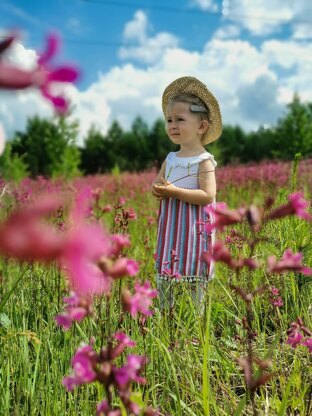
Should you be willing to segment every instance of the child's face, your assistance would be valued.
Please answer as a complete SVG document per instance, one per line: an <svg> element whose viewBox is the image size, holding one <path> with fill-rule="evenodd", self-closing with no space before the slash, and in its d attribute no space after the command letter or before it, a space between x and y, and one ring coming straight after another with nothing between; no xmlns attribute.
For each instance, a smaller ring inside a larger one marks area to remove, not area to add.
<svg viewBox="0 0 312 416"><path fill-rule="evenodd" d="M203 127L204 121L205 120L201 120L197 113L196 115L190 111L190 104L186 103L178 102L173 102L168 105L167 109L166 118L166 131L169 137L173 143L181 145L197 145L201 143L202 136L205 131L205 127Z"/></svg>

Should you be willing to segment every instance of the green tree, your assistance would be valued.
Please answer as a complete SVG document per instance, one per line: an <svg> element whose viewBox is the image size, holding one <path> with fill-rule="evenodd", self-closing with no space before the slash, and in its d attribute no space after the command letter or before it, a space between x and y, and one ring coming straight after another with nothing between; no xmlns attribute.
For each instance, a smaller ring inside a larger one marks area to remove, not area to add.
<svg viewBox="0 0 312 416"><path fill-rule="evenodd" d="M81 150L81 168L85 174L93 174L105 172L107 169L107 159L106 155L105 148L108 143L105 143L105 139L101 132L98 131L95 127L91 127L87 134L84 144L84 146Z"/></svg>
<svg viewBox="0 0 312 416"><path fill-rule="evenodd" d="M221 164L236 163L241 161L242 157L246 151L246 135L240 126L236 126L224 125L221 137L218 140L211 149L215 148L216 152L216 156ZM213 150L210 152L213 153Z"/></svg>
<svg viewBox="0 0 312 416"><path fill-rule="evenodd" d="M23 157L16 154L12 153L12 142L7 142L3 153L0 157L0 176L7 180L19 181L24 178L28 176L29 174L26 163L24 162Z"/></svg>
<svg viewBox="0 0 312 416"><path fill-rule="evenodd" d="M12 142L12 152L22 157L28 167L30 175L33 177L40 175L50 177L64 174L64 165L68 159L67 147L74 148L78 130L78 126L77 122L69 122L67 118L63 117L59 117L52 119L42 119L36 116L28 119L25 133L17 132ZM76 158L72 160L71 168L74 172L78 169L79 157L76 152ZM76 165L72 164L74 160L76 161Z"/></svg>
<svg viewBox="0 0 312 416"><path fill-rule="evenodd" d="M301 153L304 158L312 155L312 103L302 103L298 95L295 94L291 103L287 107L287 112L285 116L279 120L274 131L274 139L272 145L272 156L279 159L293 159L296 153Z"/></svg>

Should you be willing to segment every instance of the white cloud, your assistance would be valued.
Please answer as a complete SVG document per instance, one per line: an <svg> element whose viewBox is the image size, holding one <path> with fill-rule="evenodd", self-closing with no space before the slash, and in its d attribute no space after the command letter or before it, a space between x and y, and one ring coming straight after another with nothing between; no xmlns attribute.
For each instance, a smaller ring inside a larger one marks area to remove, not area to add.
<svg viewBox="0 0 312 416"><path fill-rule="evenodd" d="M151 52L158 57L152 60L144 67L139 67L132 63L115 66L105 73L100 73L97 80L83 91L71 85L66 88L67 95L71 97L73 109L72 117L80 122L79 139L80 145L89 128L93 125L105 134L113 120L118 120L124 129L129 129L135 117L139 115L151 125L157 117L162 117L161 98L164 88L177 77L187 75L198 77L207 85L219 100L224 122L230 124L239 124L247 130L256 129L261 124L270 124L280 117L286 104L291 100L294 92L298 92L302 99L312 101L311 69L312 65L312 43L293 40L274 40L266 41L256 47L246 40L228 39L217 31L212 39L208 41L202 51L189 51L175 45L164 47L159 54L156 45ZM24 130L27 117L36 114L44 117L52 114L51 107L36 90L16 93L1 92L0 101L0 118L8 137L16 130ZM124 34L128 41L141 42L142 50L161 37L162 33L157 33L152 38L147 35L149 23L144 14L136 14L132 22L136 22L138 26L126 26ZM31 65L36 53L19 45L8 58L19 65ZM227 29L235 34L235 28Z"/></svg>
<svg viewBox="0 0 312 416"><path fill-rule="evenodd" d="M214 37L217 38L221 39L236 38L239 36L241 31L239 27L235 25L231 24L227 24L229 25L225 25L216 30L215 34L214 32Z"/></svg>
<svg viewBox="0 0 312 416"><path fill-rule="evenodd" d="M125 40L136 40L142 43L146 40L147 37L148 21L146 16L145 13L139 10L135 14L133 20L127 22L124 29L123 36Z"/></svg>
<svg viewBox="0 0 312 416"><path fill-rule="evenodd" d="M33 50L27 49L19 42L14 42L12 46L0 56L6 62L11 65L16 66L22 69L29 70L34 69L36 65L37 53Z"/></svg>
<svg viewBox="0 0 312 416"><path fill-rule="evenodd" d="M197 6L203 10L211 11L213 12L217 12L219 8L217 3L213 0L192 0L191 4Z"/></svg>
<svg viewBox="0 0 312 416"><path fill-rule="evenodd" d="M290 24L294 32L294 36L298 37L308 33L308 29L305 23L310 23L312 16L312 6L310 0L300 0L295 2L291 0L229 0L229 12L226 18L235 22L256 35L267 35L280 30L283 24Z"/></svg>
<svg viewBox="0 0 312 416"><path fill-rule="evenodd" d="M146 15L141 11L137 11L134 16L133 20L127 23L122 36L127 44L119 49L119 57L122 59L134 59L144 63L151 64L158 61L165 50L169 48L176 47L178 44L178 38L171 34L166 32L157 33L154 37L148 37L149 24Z"/></svg>

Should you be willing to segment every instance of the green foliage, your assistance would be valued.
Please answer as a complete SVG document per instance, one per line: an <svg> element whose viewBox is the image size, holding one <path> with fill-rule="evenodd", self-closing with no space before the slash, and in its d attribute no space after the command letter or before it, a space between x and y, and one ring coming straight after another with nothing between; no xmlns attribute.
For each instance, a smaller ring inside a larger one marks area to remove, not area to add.
<svg viewBox="0 0 312 416"><path fill-rule="evenodd" d="M65 117L58 117L54 119L42 119L36 116L29 119L24 133L17 132L12 142L12 152L20 157L22 157L28 168L31 177L35 177L41 175L47 177L58 176L64 174L69 177L78 172L79 157L79 152L73 151L78 131L78 122L69 122ZM69 158L70 151L67 151L68 146L72 151L73 155ZM65 168L66 161L70 161L69 166Z"/></svg>
<svg viewBox="0 0 312 416"><path fill-rule="evenodd" d="M0 176L7 180L19 181L25 177L29 175L28 168L25 162L23 157L16 154L12 153L12 146L11 142L7 142L4 152L0 157Z"/></svg>
<svg viewBox="0 0 312 416"><path fill-rule="evenodd" d="M272 154L275 158L287 160L292 159L296 153L300 152L305 157L312 155L312 103L305 104L301 102L299 96L295 94L292 102L288 106L288 111L285 116L279 120L275 129L273 139Z"/></svg>
<svg viewBox="0 0 312 416"><path fill-rule="evenodd" d="M246 355L244 343L240 341L247 335L238 323L246 314L246 304L228 288L229 269L218 262L216 277L209 284L206 294L206 307L204 316L199 315L185 284L177 283L175 290L177 294L173 315L160 312L156 305L155 314L142 323L126 314L120 319L120 292L119 281L115 283L110 300L110 320L107 319L106 298L95 301L95 317L87 319L65 332L56 326L54 316L62 311L62 297L68 293L64 281L53 264L48 268L34 264L29 266L0 259L2 282L0 286L0 403L1 415L25 415L36 416L65 415L94 415L97 403L104 399L104 390L98 385L84 385L67 394L61 382L63 377L71 373L71 359L81 342L89 343L90 335L95 335L95 350L105 347L110 334L115 331L125 331L138 345L124 352L148 356L145 376L147 380L146 386L136 385L137 400L141 405L141 400L165 414L176 416L204 416L253 415L246 399L244 376L237 362L238 357ZM240 277L240 287L245 288L251 285L255 288L264 281L280 289L285 305L278 309L272 306L265 295L255 297L251 304L254 315L257 335L254 341L254 353L262 358L270 355L272 363L269 371L273 376L267 385L258 389L255 398L259 415L310 415L309 398L311 394L311 355L306 347L300 346L295 350L285 343L289 324L300 316L308 328L312 325L309 307L312 301L312 286L308 279L303 287L298 284L300 274L289 272L282 276L268 276L264 270L253 272L244 269ZM140 261L139 280L149 279L154 283L153 247L156 240L156 224L148 227L148 218L151 213L156 221L157 202L150 196L139 192L126 205L135 209L139 218L128 227L132 245L127 249L127 256ZM270 237L269 242L260 246L254 257L262 261L269 254L275 254L279 259L286 246L297 250L305 244L304 263L311 264L312 258L310 224L293 216L283 220L269 222L264 233ZM238 199L247 205L254 202L245 189L236 187L228 195L227 203L233 207ZM103 204L116 202L117 197L108 190L103 195ZM288 192L284 188L276 203L284 204ZM244 249L231 246L234 255L245 254ZM263 201L266 195L258 192L255 199ZM131 285L134 279L128 279L127 284Z"/></svg>
<svg viewBox="0 0 312 416"><path fill-rule="evenodd" d="M18 178L25 174L25 168L33 178L39 175L47 177L64 176L69 178L82 172L86 174L108 173L118 164L120 171L141 171L155 166L159 169L168 152L179 149L167 138L164 121L158 118L150 128L142 118L138 116L134 121L129 131L123 131L118 121L114 121L105 135L93 127L87 133L83 147L77 150L76 141L79 127L78 122L69 122L67 118L43 119L36 117L29 119L24 133L18 131L13 139L11 152L5 156L13 160L7 163L14 165L13 173L6 169L6 177L13 176ZM220 166L228 164L254 162L270 159L293 160L296 153L300 153L304 159L312 155L312 103L302 103L297 95L295 95L284 116L278 120L277 124L268 128L261 127L256 131L247 133L239 126L224 125L221 138L215 142L207 146L207 150L214 155Z"/></svg>

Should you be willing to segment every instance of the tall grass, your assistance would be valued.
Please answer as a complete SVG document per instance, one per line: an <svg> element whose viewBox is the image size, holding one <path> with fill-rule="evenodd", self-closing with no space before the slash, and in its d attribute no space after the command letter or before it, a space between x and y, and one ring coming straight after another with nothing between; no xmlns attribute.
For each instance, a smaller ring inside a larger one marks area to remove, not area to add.
<svg viewBox="0 0 312 416"><path fill-rule="evenodd" d="M1 259L0 264L0 415L95 415L96 404L103 399L104 392L101 386L92 385L79 387L72 393L67 393L61 383L63 377L70 372L70 361L78 345L95 336L95 347L99 348L103 340L113 331L122 329L138 342L134 352L149 357L146 369L147 385L137 386L135 399L158 409L161 414L202 416L252 415L252 410L248 401L244 377L236 359L247 353L242 328L236 322L246 315L246 304L232 292L228 285L229 269L217 263L216 277L208 285L203 315L193 304L187 289L183 284L176 284L174 315L159 310L156 300L154 314L143 323L126 316L120 321L120 304L118 281L110 300L109 323L104 299L96 301L96 311L100 321L89 318L65 332L55 325L54 317L62 307L61 298L68 293L65 282L56 268L37 265L18 264L11 260ZM256 297L251 305L257 335L254 344L255 352L262 357L270 356L272 361L270 371L273 376L267 384L256 390L255 401L260 415L279 416L312 415L311 390L312 381L311 355L306 347L293 348L285 343L289 323L300 317L311 329L312 279L293 272L273 278L260 269L253 273L245 271L239 275L240 287L255 287L266 282L280 289L284 304L281 308L273 308L266 296ZM139 191L129 195L127 205L137 211L137 219L130 224L131 246L126 255L140 261L139 280L154 280L153 254L156 238L157 203L150 196ZM276 254L278 258L287 247L304 252L304 264L312 266L312 249L311 224L290 216L278 222L268 223L265 230L270 242L258 246L256 255L263 258L269 254ZM267 194L263 190L259 191L235 187L224 191L229 206L263 202ZM103 193L102 204L113 204L118 194L124 191L117 186L117 193ZM282 189L276 194L278 203L284 203L288 189ZM112 214L105 214L106 227L112 227ZM226 233L218 236L225 239Z"/></svg>

